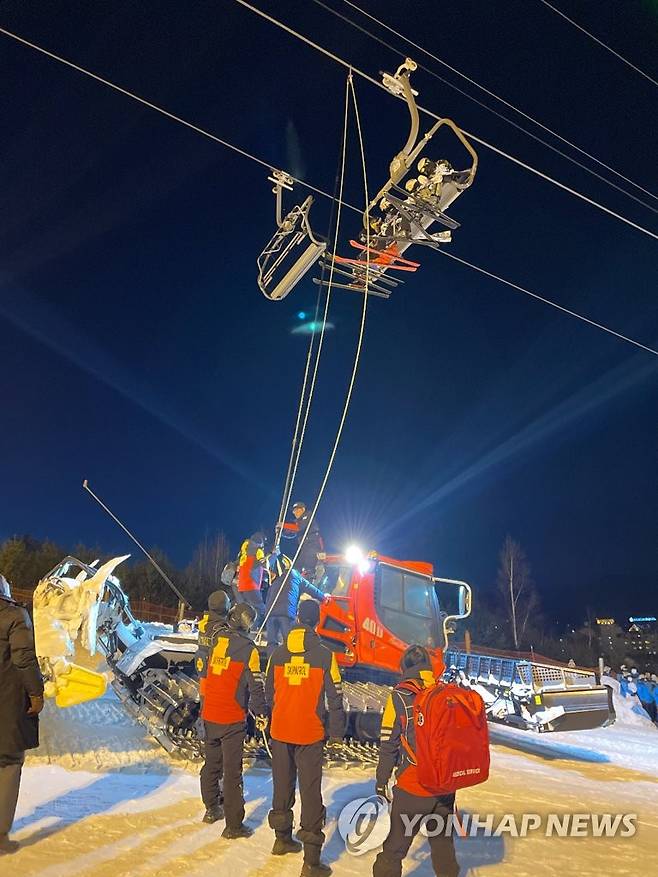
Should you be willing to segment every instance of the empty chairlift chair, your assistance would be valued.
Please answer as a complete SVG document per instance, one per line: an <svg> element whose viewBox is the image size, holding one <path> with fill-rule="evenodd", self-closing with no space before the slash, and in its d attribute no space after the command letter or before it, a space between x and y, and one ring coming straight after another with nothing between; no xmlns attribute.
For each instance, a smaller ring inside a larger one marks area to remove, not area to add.
<svg viewBox="0 0 658 877"><path fill-rule="evenodd" d="M292 191L292 178L284 172L274 171L269 179L274 185L273 192L276 198L276 216L277 230L257 260L258 270L258 286L265 297L272 301L279 301L285 298L294 287L325 252L326 244L315 237L310 225L309 214L314 199L309 195L302 204L294 206L284 217L282 208L283 190Z"/></svg>

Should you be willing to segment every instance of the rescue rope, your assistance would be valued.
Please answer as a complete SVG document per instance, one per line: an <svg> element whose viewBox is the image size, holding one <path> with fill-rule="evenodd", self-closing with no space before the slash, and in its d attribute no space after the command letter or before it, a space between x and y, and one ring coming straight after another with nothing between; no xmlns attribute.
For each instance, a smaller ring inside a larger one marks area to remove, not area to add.
<svg viewBox="0 0 658 877"><path fill-rule="evenodd" d="M308 396L304 405L309 369L315 336L312 331L306 363L304 378L297 415L291 452L281 506L277 522L282 524L291 499L315 389L316 381L326 328L334 274L334 262L332 259L318 344ZM343 128L337 198L335 193L333 202L336 206L336 223L334 237L333 251L337 252L342 208L344 204L343 198L347 143L349 99L348 83L346 82ZM278 549L281 535L280 529L275 536L275 544ZM303 418L301 412L305 408ZM316 306L316 320L318 311Z"/></svg>
<svg viewBox="0 0 658 877"><path fill-rule="evenodd" d="M365 152L358 104L351 70L346 81L353 104L361 157L365 200L365 232L366 238L365 283L363 295L363 305L357 342L351 375L335 439L324 476L321 483L316 500L290 566L284 575L276 595L257 632L257 638L261 635L277 600L289 578L291 571L298 559L314 520L331 473L350 405L361 355L367 314L370 278L370 251L369 195ZM343 155L343 166L341 172L341 200L342 198L342 183L344 172L346 148ZM333 269L328 283L333 283Z"/></svg>

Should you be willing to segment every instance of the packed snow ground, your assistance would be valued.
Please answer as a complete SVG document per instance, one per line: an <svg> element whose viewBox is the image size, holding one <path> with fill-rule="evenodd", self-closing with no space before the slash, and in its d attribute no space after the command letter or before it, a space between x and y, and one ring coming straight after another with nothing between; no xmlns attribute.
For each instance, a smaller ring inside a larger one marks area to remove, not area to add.
<svg viewBox="0 0 658 877"><path fill-rule="evenodd" d="M205 877L230 871L231 877L297 877L301 866L300 857L271 858L272 835L266 820L271 794L271 777L267 768L253 765L246 773L247 820L258 828L253 839L228 842L219 838L223 823L209 827L200 822L203 810L198 793L198 767L172 760L129 719L111 693L101 700L59 712L49 702L42 721L42 747L30 756L25 770L14 835L24 845L15 856L0 859L0 873L33 877L157 877ZM619 722L613 727L594 731L537 735L500 727L492 728L492 771L488 783L461 792L458 801L461 813L495 814L496 823L504 813L637 813L637 832L633 838L547 837L540 831L525 837L469 837L456 842L462 877L510 875L517 877L632 875L651 873L658 858L658 730L627 702L618 702ZM370 874L375 851L356 857L349 855L337 830L336 817L345 803L373 792L373 768L328 769L323 786L328 812L326 856L338 877ZM405 874L432 877L426 839L418 838L406 863Z"/></svg>

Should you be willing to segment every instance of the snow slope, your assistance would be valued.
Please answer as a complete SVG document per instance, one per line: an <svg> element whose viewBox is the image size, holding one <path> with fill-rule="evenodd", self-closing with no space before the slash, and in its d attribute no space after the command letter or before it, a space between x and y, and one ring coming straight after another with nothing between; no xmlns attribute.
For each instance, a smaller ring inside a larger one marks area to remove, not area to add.
<svg viewBox="0 0 658 877"><path fill-rule="evenodd" d="M271 858L272 835L266 821L272 782L267 768L253 765L246 773L247 819L258 828L253 839L228 842L219 837L221 826L203 826L196 766L173 761L126 717L111 693L100 701L60 712L48 703L42 726L43 747L28 757L14 834L25 845L13 858L0 860L0 873L9 875L8 865L23 877L152 877L165 873L170 877L204 877L230 869L232 877L297 877L301 864L299 857ZM658 855L658 733L651 723L630 711L629 704L619 705L617 725L596 731L539 735L492 726L492 771L488 783L461 792L459 802L461 813L502 814L583 812L637 814L637 834L631 838L547 838L538 832L527 837L470 838L456 840L462 875L513 875L521 877L650 873ZM328 814L326 857L339 877L369 874L376 852L350 857L336 828L337 815L347 802L373 793L373 769L350 768L326 770L324 788ZM426 840L416 840L404 870L419 877L432 877Z"/></svg>

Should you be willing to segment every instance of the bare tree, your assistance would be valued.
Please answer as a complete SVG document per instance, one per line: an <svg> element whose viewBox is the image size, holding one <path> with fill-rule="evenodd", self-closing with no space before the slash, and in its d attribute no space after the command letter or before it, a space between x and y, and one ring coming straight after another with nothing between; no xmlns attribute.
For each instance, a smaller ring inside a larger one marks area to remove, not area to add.
<svg viewBox="0 0 658 877"><path fill-rule="evenodd" d="M519 643L523 636L531 616L538 607L539 600L530 575L530 568L524 552L519 543L515 541L508 535L503 544L500 554L500 562L497 580L499 589L505 598L508 613L510 619L515 649L519 649Z"/></svg>

